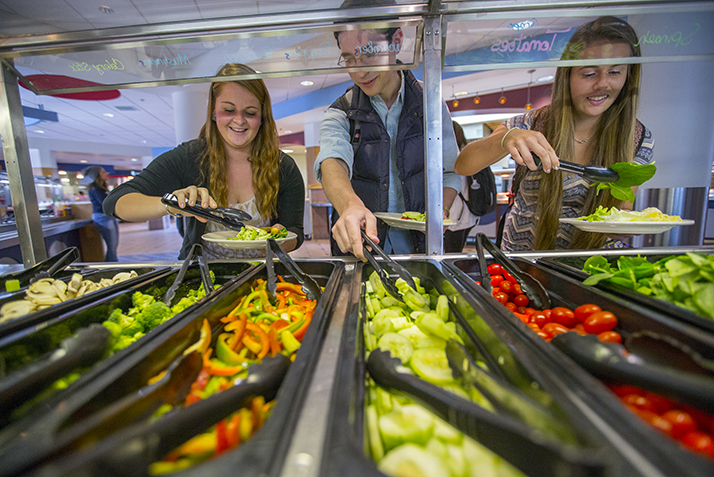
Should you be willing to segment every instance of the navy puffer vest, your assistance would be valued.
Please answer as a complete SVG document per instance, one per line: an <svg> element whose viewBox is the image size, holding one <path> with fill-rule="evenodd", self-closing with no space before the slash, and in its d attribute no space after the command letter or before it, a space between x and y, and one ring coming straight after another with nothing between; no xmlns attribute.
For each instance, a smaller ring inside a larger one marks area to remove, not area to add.
<svg viewBox="0 0 714 477"><path fill-rule="evenodd" d="M344 111L350 124L354 154L353 172L351 182L354 191L371 212L386 212L389 198L390 142L386 127L372 107L369 96L362 92L360 88L353 86L329 107ZM406 211L425 212L424 140L423 123L423 88L410 71L403 71L405 82L404 105L399 119L397 133L397 164L404 197ZM425 234L412 231L413 253L425 253ZM381 245L385 243L387 227L382 221L378 220L378 234ZM343 255L331 235L331 253L336 256ZM338 220L338 214L333 209L332 226Z"/></svg>

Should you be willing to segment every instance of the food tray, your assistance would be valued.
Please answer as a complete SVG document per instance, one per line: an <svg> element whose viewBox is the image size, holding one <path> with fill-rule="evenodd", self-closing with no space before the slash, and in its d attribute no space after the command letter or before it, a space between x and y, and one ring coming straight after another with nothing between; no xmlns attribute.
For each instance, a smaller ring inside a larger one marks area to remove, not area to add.
<svg viewBox="0 0 714 477"><path fill-rule="evenodd" d="M477 259L444 259L444 265L450 269L459 283L463 285L469 295L489 303L494 315L504 326L520 336L536 355L550 364L551 369L558 370L560 378L571 380L573 384L570 389L581 399L609 426L622 436L641 457L660 470L665 475L711 475L714 470L714 462L687 451L677 445L674 441L654 430L647 424L624 407L613 393L600 381L594 378L558 349L538 336L474 281L481 279ZM552 306L564 306L572 308L585 303L593 303L612 312L618 317L619 323L617 330L625 337L630 333L645 329L673 337L709 358L714 357L714 337L699 329L676 321L621 298L590 287L585 287L577 281L532 262L518 258L512 259L520 269L532 275L548 290ZM680 465L685 460L688 464L685 468Z"/></svg>
<svg viewBox="0 0 714 477"><path fill-rule="evenodd" d="M650 309L666 315L673 319L714 333L714 320L703 317L690 310L678 306L670 302L650 297L618 284L602 281L594 287L601 289ZM545 267L558 271L581 282L590 276L581 269L589 257L583 256L565 256L555 258L551 257L538 259L537 262ZM671 252L667 253L649 253L645 250L640 250L640 254L645 257L651 262L655 262L663 258L674 255L681 255L682 253ZM611 255L603 255L613 266L616 262L621 255ZM714 254L714 249L700 251L699 253Z"/></svg>
<svg viewBox="0 0 714 477"><path fill-rule="evenodd" d="M624 457L630 451L628 446L620 446L619 437L613 438L611 429L599 422L594 423L584 416L592 411L578 399L571 399L575 383L541 365L537 355L532 355L521 339L517 339L500 324L501 319L492 319L494 313L485 299L474 300L449 271L434 261L400 261L414 276L418 276L427 290L434 287L442 294L447 294L454 305L452 312L458 321L457 328L466 344L477 338L485 345L491 355L497 357L501 372L509 377L509 381L525 392L538 388L546 390L569 419L585 446L604 458L608 464L608 475L646 475L632 466L629 459ZM365 309L363 294L356 285L344 324L320 469L320 476L382 476L372 459L365 454L364 408L365 404L365 364L362 314ZM370 266L364 265L356 278L361 282L366 281L372 271ZM641 456L630 457L635 460Z"/></svg>
<svg viewBox="0 0 714 477"><path fill-rule="evenodd" d="M77 387L60 401L54 400L42 419L37 419L19 436L0 442L0 457L4 464L0 470L0 475L17 475L33 468L42 461L49 462L37 471L43 475L65 475L69 472L65 466L79 462L79 469L87 475L128 475L125 468L94 467L92 452L98 445L81 451L70 446L61 447L68 435L82 435L82 427L97 412L110 406L120 398L135 392L182 354L185 349L197 340L203 320L207 319L214 329L220 324L218 320L227 314L250 289L250 284L257 278L266 278L266 266L248 268L248 264L219 263L210 267L238 265L248 269L237 279L220 288L206 299L165 323L153 339L140 345L141 340L125 350L129 352L119 362L107 363L111 358L102 362L102 372L93 372L81 387ZM330 317L330 306L343 269L342 265L329 262L298 262L300 267L314 278L325 289L303 341L303 347L314 352L299 352L283 382L270 417L252 439L232 451L182 472L182 475L216 475L232 473L238 468L247 475L273 475L279 470L305 389L304 383L313 367ZM104 435L117 429L100 429L94 434L85 435L82 439L99 440L102 446L111 446L116 434ZM282 265L275 263L276 273L289 277Z"/></svg>
<svg viewBox="0 0 714 477"><path fill-rule="evenodd" d="M68 282L74 273L78 273L88 280L98 282L103 278L111 278L122 272L136 271L138 276L95 291L81 297L69 300L0 324L0 339L24 329L31 329L38 326L46 326L46 323L54 318L70 311L88 304L95 303L104 298L143 282L152 280L170 271L169 267L144 267L117 267L97 269L87 268L71 268L63 270L53 277ZM24 298L27 286L11 293L4 293L0 299L0 306L6 303Z"/></svg>

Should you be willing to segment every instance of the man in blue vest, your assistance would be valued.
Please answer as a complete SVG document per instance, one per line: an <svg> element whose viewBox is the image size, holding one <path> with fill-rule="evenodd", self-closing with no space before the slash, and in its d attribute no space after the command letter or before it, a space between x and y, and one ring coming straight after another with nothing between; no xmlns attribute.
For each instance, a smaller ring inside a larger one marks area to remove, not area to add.
<svg viewBox="0 0 714 477"><path fill-rule="evenodd" d="M387 226L373 216L374 212L425 212L424 134L423 125L423 86L409 70L398 71L361 71L349 74L357 87L352 87L332 104L322 120L320 131L320 150L314 166L316 175L333 207L331 245L333 255L350 252L364 261L360 228L365 230L367 235L390 254L425 253L425 234ZM340 64L347 66L374 66L395 64L397 55L405 43L401 28L338 31L335 35L341 54ZM443 106L443 208L448 211L461 186L461 178L452 171L458 152L448 108Z"/></svg>

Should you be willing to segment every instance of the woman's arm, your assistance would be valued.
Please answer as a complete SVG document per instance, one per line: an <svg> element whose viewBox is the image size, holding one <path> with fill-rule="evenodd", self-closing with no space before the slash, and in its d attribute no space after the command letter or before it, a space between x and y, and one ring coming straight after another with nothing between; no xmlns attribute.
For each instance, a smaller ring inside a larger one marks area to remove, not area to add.
<svg viewBox="0 0 714 477"><path fill-rule="evenodd" d="M282 246L286 251L290 251L299 248L302 244L304 240L304 229L303 225L305 198L305 188L303 178L297 166L292 158L285 154L281 154L280 169L280 181L277 202L277 216L271 220L271 225L282 225L288 230L294 232L297 236L296 240L285 242Z"/></svg>
<svg viewBox="0 0 714 477"><path fill-rule="evenodd" d="M500 160L508 154L512 156L515 162L520 165L526 165L529 169L534 170L538 168L530 151L535 153L540 157L545 171L549 172L552 167L556 167L559 163L556 153L543 134L532 130L515 127L509 129L502 123L487 137L468 144L460 153L455 164L455 172L462 175L472 175Z"/></svg>

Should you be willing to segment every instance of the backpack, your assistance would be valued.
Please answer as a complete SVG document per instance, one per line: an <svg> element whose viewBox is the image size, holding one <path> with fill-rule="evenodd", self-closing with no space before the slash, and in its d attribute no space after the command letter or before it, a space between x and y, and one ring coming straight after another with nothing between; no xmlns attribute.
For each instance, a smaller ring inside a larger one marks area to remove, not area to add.
<svg viewBox="0 0 714 477"><path fill-rule="evenodd" d="M467 200L460 191L459 195L466 204L471 213L478 217L484 216L496 210L497 196L495 177L490 167L487 167L477 173L466 177L469 190L469 196Z"/></svg>

